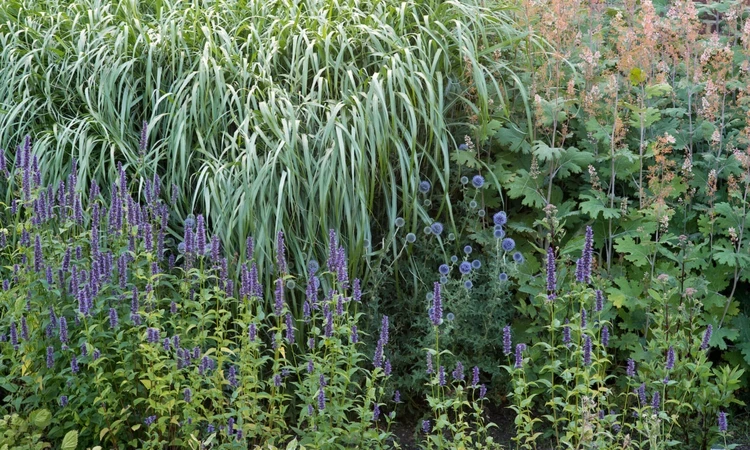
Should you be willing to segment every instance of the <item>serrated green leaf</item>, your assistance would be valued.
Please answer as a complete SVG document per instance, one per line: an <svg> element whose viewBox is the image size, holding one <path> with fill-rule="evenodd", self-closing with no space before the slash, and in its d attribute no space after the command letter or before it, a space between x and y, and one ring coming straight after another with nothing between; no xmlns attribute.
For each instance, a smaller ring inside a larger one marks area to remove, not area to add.
<svg viewBox="0 0 750 450"><path fill-rule="evenodd" d="M639 267L645 266L650 263L652 242L645 242L636 243L632 236L627 235L617 240L615 244L615 248L617 252L624 255L627 260Z"/></svg>

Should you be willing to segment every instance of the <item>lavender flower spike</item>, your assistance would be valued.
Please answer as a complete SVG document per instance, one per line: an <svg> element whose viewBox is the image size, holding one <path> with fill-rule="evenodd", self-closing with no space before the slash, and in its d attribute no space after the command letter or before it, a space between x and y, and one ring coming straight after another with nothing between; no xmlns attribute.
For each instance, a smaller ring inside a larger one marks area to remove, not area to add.
<svg viewBox="0 0 750 450"><path fill-rule="evenodd" d="M284 235L282 231L279 231L277 235L277 263L278 269L280 274L287 274L286 250L285 246Z"/></svg>
<svg viewBox="0 0 750 450"><path fill-rule="evenodd" d="M712 325L708 324L703 336L700 348L700 350L707 350L709 347L709 342L711 338L713 329Z"/></svg>
<svg viewBox="0 0 750 450"><path fill-rule="evenodd" d="M592 271L593 255L593 230L591 226L587 226L586 229L584 247L582 258L583 278L585 282L590 282L591 278Z"/></svg>
<svg viewBox="0 0 750 450"><path fill-rule="evenodd" d="M514 368L519 369L523 368L523 357L522 353L526 350L526 344L522 343L520 343L516 345L515 357L515 363Z"/></svg>
<svg viewBox="0 0 750 450"><path fill-rule="evenodd" d="M547 264L546 268L547 272L547 282L548 300L553 301L556 297L555 293L556 289L556 275L555 258L554 251L552 245L549 245L547 252Z"/></svg>
<svg viewBox="0 0 750 450"><path fill-rule="evenodd" d="M507 324L503 329L503 351L506 356L510 355L512 352L511 331L511 327Z"/></svg>
<svg viewBox="0 0 750 450"><path fill-rule="evenodd" d="M441 290L439 281L434 283L433 301L433 305L431 310L430 319L435 327L442 323L442 314L443 312L442 307Z"/></svg>

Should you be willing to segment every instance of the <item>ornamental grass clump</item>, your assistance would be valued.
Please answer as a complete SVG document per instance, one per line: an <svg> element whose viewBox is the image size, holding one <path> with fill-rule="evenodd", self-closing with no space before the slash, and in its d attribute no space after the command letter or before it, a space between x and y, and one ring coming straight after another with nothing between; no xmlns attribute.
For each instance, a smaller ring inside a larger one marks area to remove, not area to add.
<svg viewBox="0 0 750 450"><path fill-rule="evenodd" d="M76 171L61 184L48 188L42 185L45 168L31 157L29 140L15 155L20 164L5 164L0 172L0 198L12 197L15 207L1 203L0 275L4 288L0 293L0 392L6 401L0 409L27 415L44 408L52 414L45 436L58 448L69 433L76 432L79 446L115 448L186 448L201 447L242 448L259 444L284 445L293 440L309 448L326 448L332 441L342 446L384 447L391 438L389 428L395 413L394 393L389 386L391 371L388 317L383 317L375 356L368 353L358 331L362 290L360 280L349 280L347 254L333 229L330 233L329 263L324 272L310 263L308 273L292 274L286 236L280 231L273 236L277 244L274 289L266 290L260 283L259 265L253 256L253 239L247 241L249 259L238 259L239 275L237 282L217 237L208 235L206 219L201 215L184 220L180 239L168 233L167 222L173 213L159 195L159 176L132 182L124 166L119 166L117 180L106 189L83 201ZM305 292L305 318L297 318L294 292ZM139 202L137 186L146 186L143 203Z"/></svg>

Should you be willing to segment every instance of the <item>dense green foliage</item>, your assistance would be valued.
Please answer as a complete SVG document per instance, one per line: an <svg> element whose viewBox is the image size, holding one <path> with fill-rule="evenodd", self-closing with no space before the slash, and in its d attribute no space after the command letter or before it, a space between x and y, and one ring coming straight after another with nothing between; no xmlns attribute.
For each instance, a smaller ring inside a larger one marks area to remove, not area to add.
<svg viewBox="0 0 750 450"><path fill-rule="evenodd" d="M189 447L302 446L306 448L397 447L393 421L412 429L418 445L428 448L497 448L487 411L510 407L515 417L515 448L713 448L734 448L732 429L750 387L750 10L737 0L700 5L690 1L627 0L609 6L579 0L455 1L138 1L96 2L8 0L0 4L0 149L0 294L0 429L10 448L76 439L89 446ZM67 317L70 342L60 340L59 317Z"/></svg>

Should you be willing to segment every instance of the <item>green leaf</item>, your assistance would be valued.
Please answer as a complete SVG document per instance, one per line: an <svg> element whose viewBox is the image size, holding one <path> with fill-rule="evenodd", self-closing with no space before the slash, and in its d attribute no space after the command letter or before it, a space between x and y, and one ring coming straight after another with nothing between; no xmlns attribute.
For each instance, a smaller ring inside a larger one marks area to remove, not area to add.
<svg viewBox="0 0 750 450"><path fill-rule="evenodd" d="M538 190L536 183L525 169L519 169L517 173L509 183L507 183L508 195L511 198L522 198L522 204L526 206L530 206L534 208L543 208L546 204L546 200Z"/></svg>
<svg viewBox="0 0 750 450"><path fill-rule="evenodd" d="M632 236L627 235L616 241L615 246L616 251L624 255L627 260L639 267L649 264L651 253L652 242L645 242L636 243Z"/></svg>
<svg viewBox="0 0 750 450"><path fill-rule="evenodd" d="M646 98L662 97L673 91L672 90L672 86L666 83L660 83L658 84L652 85L645 87Z"/></svg>
<svg viewBox="0 0 750 450"><path fill-rule="evenodd" d="M629 76L629 79L633 85L636 85L641 84L646 81L646 75L642 69L636 67L636 68L631 69Z"/></svg>
<svg viewBox="0 0 750 450"><path fill-rule="evenodd" d="M545 142L537 140L533 142L532 152L538 159L540 162L544 162L557 159L566 151L562 148L553 148L548 146Z"/></svg>
<svg viewBox="0 0 750 450"><path fill-rule="evenodd" d="M42 429L48 426L51 422L52 417L50 411L46 409L43 409L32 412L29 417L32 424L38 428Z"/></svg>
<svg viewBox="0 0 750 450"><path fill-rule="evenodd" d="M502 127L496 134L496 138L501 145L507 147L509 151L516 152L529 153L531 147L526 139L527 135L516 128Z"/></svg>
<svg viewBox="0 0 750 450"><path fill-rule="evenodd" d="M604 219L620 218L621 214L619 208L609 208L602 199L596 196L587 194L584 194L579 197L586 199L579 204L581 211L593 219L596 219L600 213Z"/></svg>
<svg viewBox="0 0 750 450"><path fill-rule="evenodd" d="M75 430L71 430L64 436L61 447L61 450L76 450L78 443L78 432Z"/></svg>
<svg viewBox="0 0 750 450"><path fill-rule="evenodd" d="M480 167L480 162L477 160L473 151L465 150L466 151L458 150L451 154L451 159L460 165L475 169Z"/></svg>

